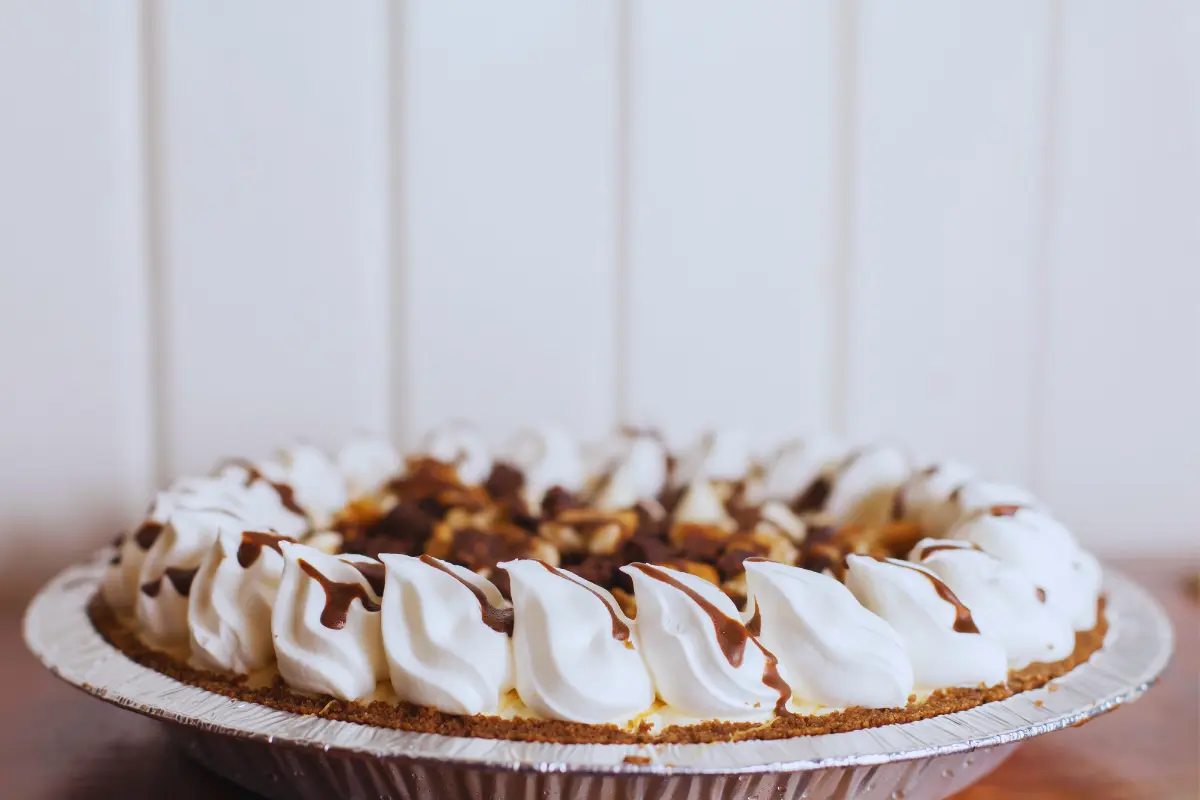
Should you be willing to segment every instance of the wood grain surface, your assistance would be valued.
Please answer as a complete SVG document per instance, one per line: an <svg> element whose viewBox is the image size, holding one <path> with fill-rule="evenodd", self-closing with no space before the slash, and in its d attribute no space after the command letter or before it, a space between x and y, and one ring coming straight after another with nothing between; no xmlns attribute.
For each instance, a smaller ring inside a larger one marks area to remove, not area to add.
<svg viewBox="0 0 1200 800"><path fill-rule="evenodd" d="M1200 591L1195 582L1200 564L1165 561L1139 561L1120 565L1150 589L1167 607L1177 632L1177 652L1162 682L1140 701L1081 727L1044 736L1024 745L993 774L958 797L963 800L1087 798L1091 800L1191 800L1200 796ZM0 798L7 800L47 800L121 797L136 800L169 796L178 800L197 798L249 798L253 795L205 771L174 751L156 723L97 701L52 678L26 651L20 637L20 606L8 605L0 613L0 739Z"/></svg>

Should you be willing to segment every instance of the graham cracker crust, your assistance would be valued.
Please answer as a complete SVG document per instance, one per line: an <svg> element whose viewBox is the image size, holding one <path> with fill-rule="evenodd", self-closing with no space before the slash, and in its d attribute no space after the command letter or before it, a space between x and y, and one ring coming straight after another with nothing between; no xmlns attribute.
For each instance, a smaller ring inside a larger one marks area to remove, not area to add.
<svg viewBox="0 0 1200 800"><path fill-rule="evenodd" d="M1006 684L983 688L958 688L938 690L922 702L913 702L901 709L868 709L856 707L819 716L781 715L769 722L734 722L712 721L690 726L671 726L655 732L647 724L632 732L613 725L592 725L551 720L507 719L486 715L460 716L402 702L395 705L378 701L365 704L346 702L325 696L315 697L294 692L278 681L268 688L251 688L235 677L197 669L143 644L132 631L122 626L98 592L89 604L89 615L98 632L112 645L137 663L187 684L222 695L294 713L405 731L453 736L567 744L672 744L775 739L846 732L891 724L911 722L974 707L1040 687L1088 660L1102 646L1108 627L1103 596L1100 600L1097 627L1077 634L1075 650L1068 658L1054 663L1036 663L1010 674Z"/></svg>

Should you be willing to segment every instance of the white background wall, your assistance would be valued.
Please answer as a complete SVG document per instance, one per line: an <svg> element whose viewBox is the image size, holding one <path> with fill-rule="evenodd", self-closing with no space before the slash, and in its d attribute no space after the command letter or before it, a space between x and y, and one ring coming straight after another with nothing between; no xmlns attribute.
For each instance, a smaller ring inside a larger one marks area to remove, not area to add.
<svg viewBox="0 0 1200 800"><path fill-rule="evenodd" d="M0 543L38 542L50 562L112 536L171 475L203 469L223 453L259 455L297 434L330 445L363 428L406 442L447 415L474 416L492 433L549 418L590 436L623 421L658 424L680 438L710 423L742 427L759 440L828 427L862 438L885 433L925 453L955 455L1032 486L1095 547L1112 552L1196 551L1200 536L1200 7L1190 0L993 0L726 2L722 0L320 2L316 0L0 0Z"/></svg>

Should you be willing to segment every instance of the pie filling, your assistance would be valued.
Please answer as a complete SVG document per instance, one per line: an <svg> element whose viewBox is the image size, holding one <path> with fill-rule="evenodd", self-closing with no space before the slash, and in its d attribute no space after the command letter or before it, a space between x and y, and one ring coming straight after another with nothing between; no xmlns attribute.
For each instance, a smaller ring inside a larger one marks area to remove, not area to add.
<svg viewBox="0 0 1200 800"><path fill-rule="evenodd" d="M435 430L405 459L383 441L355 440L332 458L312 446L293 447L271 461L226 461L209 476L181 480L157 496L142 524L117 540L102 590L89 608L98 631L131 658L189 684L281 709L391 728L465 736L563 742L693 742L822 734L926 718L979 705L1042 685L1081 663L1101 646L1106 631L1098 563L1034 497L1018 487L988 482L956 462L915 467L901 450L880 446L849 448L829 439L792 441L759 458L735 434L712 433L676 458L653 432L627 430L589 452L553 428L521 431L494 454L476 430L458 422Z"/></svg>

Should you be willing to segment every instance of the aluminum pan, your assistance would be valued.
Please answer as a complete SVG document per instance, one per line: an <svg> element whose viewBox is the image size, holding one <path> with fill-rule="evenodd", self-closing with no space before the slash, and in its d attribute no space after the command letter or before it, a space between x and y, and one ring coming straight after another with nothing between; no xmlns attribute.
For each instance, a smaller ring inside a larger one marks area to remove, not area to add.
<svg viewBox="0 0 1200 800"><path fill-rule="evenodd" d="M196 738L249 740L294 753L296 747L328 754L410 762L410 768L427 761L468 770L552 774L634 776L720 775L812 771L942 757L1007 744L1083 722L1142 695L1167 665L1174 640L1163 609L1132 581L1108 569L1105 578L1110 628L1103 648L1086 663L1046 687L972 709L916 722L844 733L779 740L693 745L564 745L450 737L378 728L294 714L224 697L184 684L133 662L102 639L90 623L85 608L102 580L104 559L100 556L92 563L70 567L51 580L32 601L25 618L24 633L29 649L60 678L110 703L193 729L191 733L216 735ZM628 755L651 757L648 764L624 763Z"/></svg>

